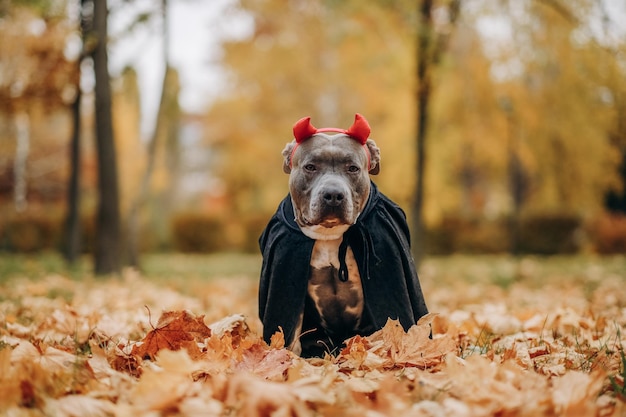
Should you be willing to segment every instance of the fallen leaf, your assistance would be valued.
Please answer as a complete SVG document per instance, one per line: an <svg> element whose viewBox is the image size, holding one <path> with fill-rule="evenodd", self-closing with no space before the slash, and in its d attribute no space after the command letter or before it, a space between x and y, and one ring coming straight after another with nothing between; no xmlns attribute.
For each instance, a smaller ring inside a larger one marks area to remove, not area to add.
<svg viewBox="0 0 626 417"><path fill-rule="evenodd" d="M11 359L11 363L28 362L32 362L39 363L43 369L53 372L60 372L68 369L77 362L76 356L68 352L37 342L35 344L24 341L19 344L12 352Z"/></svg>
<svg viewBox="0 0 626 417"><path fill-rule="evenodd" d="M192 391L193 379L192 372L201 366L194 363L185 350L174 351L168 350L161 350L156 357L156 363L146 369L143 373L139 381L130 394L129 400L140 409L161 411L174 408L182 398Z"/></svg>
<svg viewBox="0 0 626 417"><path fill-rule="evenodd" d="M431 339L431 324L436 316L435 314L428 314L423 317L405 333L399 321L389 319L383 328L373 334L368 338L372 344L382 340L382 346L377 351L386 361L384 366L390 368L397 366L415 366L423 369L433 367L442 363L446 355L453 352L457 349L457 345L450 335L446 334L436 335Z"/></svg>
<svg viewBox="0 0 626 417"><path fill-rule="evenodd" d="M235 415L250 417L280 416L303 417L312 415L306 405L296 394L291 386L284 383L266 381L252 375L243 373L239 373L234 375L230 383L225 401L226 406L235 411Z"/></svg>
<svg viewBox="0 0 626 417"><path fill-rule="evenodd" d="M52 415L60 417L112 417L115 413L115 405L109 401L90 397L85 395L70 395L57 399L48 399L44 406L45 415Z"/></svg>
<svg viewBox="0 0 626 417"><path fill-rule="evenodd" d="M238 371L244 371L253 373L262 378L269 380L284 380L284 374L288 368L292 365L292 356L286 349L274 350L276 349L268 350L261 345L257 344L243 352L242 356L242 360L235 365L234 369Z"/></svg>
<svg viewBox="0 0 626 417"><path fill-rule="evenodd" d="M250 331L244 316L240 314L236 314L224 318L217 322L213 323L209 326L213 334L220 338L222 338L228 335L230 338L232 346L236 347L249 335Z"/></svg>
<svg viewBox="0 0 626 417"><path fill-rule="evenodd" d="M603 380L605 376L603 372L595 372L591 374L587 374L582 372L570 371L561 377L553 379L554 389L552 397L557 415L568 416L585 416L596 415L597 409L596 400L602 387Z"/></svg>
<svg viewBox="0 0 626 417"><path fill-rule="evenodd" d="M195 316L189 312L185 311L169 311L162 314L157 324L144 338L141 343L134 346L131 354L143 359L149 359L153 360L161 349L166 349L174 351L185 348L193 358L199 358L201 354L196 342L202 341L211 335L211 330L205 325L203 320L204 316Z"/></svg>

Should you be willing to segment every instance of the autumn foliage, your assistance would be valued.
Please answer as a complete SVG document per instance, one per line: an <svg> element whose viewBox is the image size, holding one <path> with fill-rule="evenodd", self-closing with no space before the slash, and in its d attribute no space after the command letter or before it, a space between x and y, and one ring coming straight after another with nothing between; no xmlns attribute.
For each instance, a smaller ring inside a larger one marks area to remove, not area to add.
<svg viewBox="0 0 626 417"><path fill-rule="evenodd" d="M0 413L9 415L102 416L144 415L263 416L363 415L468 416L512 415L533 416L570 415L622 415L626 412L624 338L626 294L623 277L592 263L562 281L557 275L545 280L536 261L529 259L520 263L516 281L494 285L483 278L492 271L503 273L513 265L496 259L490 263L462 264L462 268L471 271L473 278L459 279L459 273L431 262L424 265L422 279L432 313L405 332L397 321L389 320L384 328L368 337L354 336L337 356L304 360L285 349L282 333L276 333L268 346L262 339L256 312L256 280L245 277L173 284L160 285L129 271L121 280L75 282L52 274L42 280L14 279L2 285L0 307ZM612 260L617 269L624 258Z"/></svg>

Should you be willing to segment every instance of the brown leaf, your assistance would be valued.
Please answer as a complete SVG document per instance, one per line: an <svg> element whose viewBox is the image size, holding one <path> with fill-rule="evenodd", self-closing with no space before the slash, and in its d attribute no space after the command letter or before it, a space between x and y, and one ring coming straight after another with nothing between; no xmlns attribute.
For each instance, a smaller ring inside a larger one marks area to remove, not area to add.
<svg viewBox="0 0 626 417"><path fill-rule="evenodd" d="M228 316L210 325L211 334L222 338L226 336L229 336L233 347L236 347L249 335L250 331L244 316L240 314L236 314L234 315Z"/></svg>
<svg viewBox="0 0 626 417"><path fill-rule="evenodd" d="M383 328L369 337L370 342L374 343L382 340L382 347L377 352L386 359L385 367L389 368L397 366L413 366L423 369L429 368L441 364L447 354L455 351L457 347L455 342L448 334L436 335L430 339L432 321L437 315L429 314L420 319L417 324L412 326L406 334L398 321L389 319Z"/></svg>
<svg viewBox="0 0 626 417"><path fill-rule="evenodd" d="M346 341L346 346L338 357L336 362L340 365L340 369L343 371L364 370L375 369L381 367L385 363L385 359L377 354L380 343L374 347L367 338L358 335Z"/></svg>
<svg viewBox="0 0 626 417"><path fill-rule="evenodd" d="M107 355L107 359L112 369L117 371L124 372L134 377L138 377L142 374L141 359L137 356L131 353L127 353L127 351L123 345L118 345L111 349L110 349ZM136 348L136 344L133 348L133 352Z"/></svg>
<svg viewBox="0 0 626 417"><path fill-rule="evenodd" d="M203 320L204 316L200 316L196 317L187 311L169 311L162 314L157 324L144 338L141 343L134 346L131 354L144 359L148 358L153 360L160 349L166 349L174 351L185 348L193 359L198 358L202 355L196 341L202 341L211 335L210 329L205 325Z"/></svg>
<svg viewBox="0 0 626 417"><path fill-rule="evenodd" d="M255 374L265 379L272 380L283 380L285 371L292 365L292 358L289 352L285 349L275 350L276 349L268 350L260 344L257 344L243 352L242 361L236 364L235 369L239 371L247 371Z"/></svg>
<svg viewBox="0 0 626 417"><path fill-rule="evenodd" d="M76 362L76 356L64 351L47 345L38 341L35 344L25 341L20 343L12 352L11 362L38 362L43 368L52 372L61 372L70 369Z"/></svg>
<svg viewBox="0 0 626 417"><path fill-rule="evenodd" d="M47 415L52 415L70 417L82 417L86 416L95 417L108 417L115 414L115 406L111 402L83 395L70 395L57 399L48 399L44 407Z"/></svg>
<svg viewBox="0 0 626 417"><path fill-rule="evenodd" d="M252 417L260 417L273 415L278 416L291 416L296 417L312 415L303 401L299 399L291 386L281 383L265 381L256 377L243 373L237 373L233 377L229 385L225 401L226 406L239 411L235 414Z"/></svg>
<svg viewBox="0 0 626 417"><path fill-rule="evenodd" d="M570 371L561 377L554 379L554 388L552 396L555 409L558 415L581 416L592 415L596 415L597 409L597 405L595 401L602 387L603 380L605 376L603 372L595 372L591 374L575 371Z"/></svg>
<svg viewBox="0 0 626 417"><path fill-rule="evenodd" d="M182 399L193 392L193 382L192 375L197 367L197 362L194 362L185 350L174 351L164 350L158 353L157 360L158 366L147 367L138 382L132 390L130 397L133 403L137 404L138 408L145 410L165 411L175 409Z"/></svg>
<svg viewBox="0 0 626 417"><path fill-rule="evenodd" d="M280 331L276 332L271 336L270 343L270 347L277 349L281 349L285 347L285 343L284 334L281 328Z"/></svg>

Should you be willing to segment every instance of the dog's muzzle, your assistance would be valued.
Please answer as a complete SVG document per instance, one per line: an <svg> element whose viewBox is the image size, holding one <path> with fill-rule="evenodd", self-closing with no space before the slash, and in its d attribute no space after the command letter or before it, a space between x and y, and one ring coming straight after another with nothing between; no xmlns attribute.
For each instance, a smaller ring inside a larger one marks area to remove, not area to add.
<svg viewBox="0 0 626 417"><path fill-rule="evenodd" d="M312 194L309 210L310 218L314 224L318 224L325 227L333 227L339 225L350 225L354 223L353 212L354 212L353 201L349 188L341 181L327 181L319 186Z"/></svg>

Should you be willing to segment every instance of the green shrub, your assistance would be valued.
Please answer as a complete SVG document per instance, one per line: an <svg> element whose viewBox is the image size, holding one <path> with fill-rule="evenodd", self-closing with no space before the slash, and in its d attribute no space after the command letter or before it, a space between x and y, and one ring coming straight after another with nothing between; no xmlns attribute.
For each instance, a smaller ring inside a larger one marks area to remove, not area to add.
<svg viewBox="0 0 626 417"><path fill-rule="evenodd" d="M412 236L412 245L423 245L424 247L425 253L432 255L448 255L454 253L456 250L456 241L457 235L462 227L462 222L460 218L448 216L443 219L438 225L432 226L427 228L425 235L420 241L418 236Z"/></svg>
<svg viewBox="0 0 626 417"><path fill-rule="evenodd" d="M522 217L519 224L519 244L518 248L521 253L527 253L544 255L563 254L573 254L580 250L582 242L580 238L582 230L582 219L578 216L573 214L559 213L548 213L546 214L535 214Z"/></svg>
<svg viewBox="0 0 626 417"><path fill-rule="evenodd" d="M80 245L81 252L86 253L93 253L95 246L95 222L96 224L95 215L85 215L81 216L80 223L81 247Z"/></svg>
<svg viewBox="0 0 626 417"><path fill-rule="evenodd" d="M595 251L600 254L622 254L626 253L626 215L612 214L606 213L591 221L587 228L588 235L589 235Z"/></svg>
<svg viewBox="0 0 626 417"><path fill-rule="evenodd" d="M498 254L505 253L510 251L510 232L508 223L504 220L469 220L458 235L456 239L455 247L457 252L475 254Z"/></svg>
<svg viewBox="0 0 626 417"><path fill-rule="evenodd" d="M454 253L499 253L508 252L510 245L509 230L506 222L502 220L492 220L455 216L446 216L439 225L429 228L426 235L426 252L435 255L446 255Z"/></svg>
<svg viewBox="0 0 626 417"><path fill-rule="evenodd" d="M426 236L426 250L428 254L443 255L455 253L469 253L492 254L505 253L511 251L513 246L513 224L511 219L505 218L490 220L457 216L446 216L440 224L429 229ZM524 216L518 223L518 250L522 253L541 254L545 255L556 254L569 254L579 252L582 242L579 238L582 231L582 221L578 216L560 213L554 214L537 214Z"/></svg>
<svg viewBox="0 0 626 417"><path fill-rule="evenodd" d="M245 240L242 245L242 250L247 253L259 253L259 239L261 234L272 216L271 214L263 215L257 215L248 217L245 222Z"/></svg>
<svg viewBox="0 0 626 417"><path fill-rule="evenodd" d="M4 248L9 251L16 252L35 252L47 249L52 249L58 247L62 230L60 218L48 216L38 213L28 213L11 216L4 225L2 240Z"/></svg>
<svg viewBox="0 0 626 417"><path fill-rule="evenodd" d="M184 252L215 252L227 249L230 243L228 238L225 234L224 220L213 215L209 215L200 213L184 213L175 216L172 220L172 235L174 247L176 250Z"/></svg>

